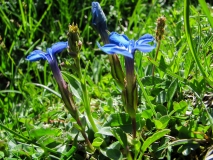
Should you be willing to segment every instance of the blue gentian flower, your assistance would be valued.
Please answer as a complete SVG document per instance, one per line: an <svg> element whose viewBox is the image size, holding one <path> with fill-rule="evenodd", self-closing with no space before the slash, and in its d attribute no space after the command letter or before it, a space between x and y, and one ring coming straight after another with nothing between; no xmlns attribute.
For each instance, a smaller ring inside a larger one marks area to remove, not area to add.
<svg viewBox="0 0 213 160"><path fill-rule="evenodd" d="M154 37L149 34L146 34L141 37L137 40L130 40L127 36L123 34L119 34L115 32L112 32L109 36L109 44L105 44L104 46L99 46L101 45L97 42L99 48L103 51L108 54L116 54L114 53L120 54L125 56L125 69L126 67L125 87L123 91L124 97L125 97L125 101L124 105L127 112L130 116L134 122L135 125L135 119L137 107L137 93L136 80L134 72L134 55L136 50L138 50L145 53L152 51L156 46L155 40ZM134 132L132 137L136 137L136 132ZM152 45L148 43L153 42L155 43ZM135 131L135 127L133 130Z"/></svg>
<svg viewBox="0 0 213 160"><path fill-rule="evenodd" d="M57 62L57 60L55 56L56 54L61 52L62 51L66 48L68 47L68 42L59 42L54 44L53 44L51 48L47 48L46 53L40 50L35 50L28 55L26 59L26 60L33 61L37 61L41 59L46 60L47 60L52 70L54 76L58 84L60 89L61 89L66 86L66 84L63 79L59 68Z"/></svg>
<svg viewBox="0 0 213 160"><path fill-rule="evenodd" d="M56 79L61 95L66 107L74 118L77 119L78 117L78 113L74 104L71 93L69 91L66 83L63 78L57 62L56 56L55 56L56 54L61 52L68 47L68 42L59 42L54 44L53 44L51 48L47 48L46 52L44 52L40 50L35 50L28 55L26 59L26 60L31 61L37 61L41 59L46 60L47 60L52 70L54 78Z"/></svg>
<svg viewBox="0 0 213 160"><path fill-rule="evenodd" d="M93 25L99 25L100 23L105 25L103 26L106 26L106 22L107 20L105 15L102 9L101 8L99 3L97 2L92 2L92 21Z"/></svg>
<svg viewBox="0 0 213 160"><path fill-rule="evenodd" d="M68 42L59 42L54 44L53 44L51 48L47 48L46 53L40 50L35 50L32 52L27 56L26 60L32 61L37 61L41 59L46 60L48 61L51 68L54 76L57 82L58 82L59 88L61 88L65 87L65 83L62 77L60 70L58 66L56 57L55 56L56 54L61 52L66 48L68 47Z"/></svg>
<svg viewBox="0 0 213 160"><path fill-rule="evenodd" d="M108 40L107 25L107 20L105 15L99 3L97 2L92 2L92 24L93 26L101 36L102 40L104 43L108 43L109 42Z"/></svg>
<svg viewBox="0 0 213 160"><path fill-rule="evenodd" d="M109 37L107 29L107 20L105 15L99 3L97 2L92 2L92 25L95 30L99 33L104 44L108 44L109 42ZM118 57L115 53L114 55L108 55L111 68L112 77L114 78L118 85L122 88L124 87L124 74Z"/></svg>
<svg viewBox="0 0 213 160"><path fill-rule="evenodd" d="M50 63L54 63L52 62L56 60L55 58L55 54L59 53L64 50L64 49L68 47L68 42L57 42L59 43L55 43L54 46L53 44L51 48L47 48L47 49L46 53L40 50L34 50L34 51L30 53L31 54L27 56L26 60L33 61L37 61L41 59L46 60Z"/></svg>
<svg viewBox="0 0 213 160"><path fill-rule="evenodd" d="M105 44L105 45L101 47L99 43L97 42L99 48L103 51L108 54L113 54L118 53L116 54L121 54L127 57L134 58L134 54L136 50L138 50L145 53L152 51L156 46L156 42L152 45L149 44L149 42L155 42L154 38L152 35L148 34L146 34L141 37L136 41L132 40L128 40L130 39L125 35L123 34L119 34L116 32L112 32L109 36L109 44Z"/></svg>

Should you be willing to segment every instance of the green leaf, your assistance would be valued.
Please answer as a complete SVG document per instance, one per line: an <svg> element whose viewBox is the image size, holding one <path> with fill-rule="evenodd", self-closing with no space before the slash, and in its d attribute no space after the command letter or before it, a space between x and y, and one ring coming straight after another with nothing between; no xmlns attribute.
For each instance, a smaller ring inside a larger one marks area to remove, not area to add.
<svg viewBox="0 0 213 160"><path fill-rule="evenodd" d="M44 136L59 136L61 134L61 130L60 129L52 128L36 128L38 129L34 129L30 130L29 135L30 137L35 138L36 138L36 139L41 137Z"/></svg>
<svg viewBox="0 0 213 160"><path fill-rule="evenodd" d="M104 127L100 129L96 134L100 134L109 136L113 136L113 135L111 131L111 127Z"/></svg>
<svg viewBox="0 0 213 160"><path fill-rule="evenodd" d="M76 146L72 146L70 150L67 152L66 152L64 156L66 158L60 159L63 160L70 159L74 154L77 150L77 147Z"/></svg>
<svg viewBox="0 0 213 160"><path fill-rule="evenodd" d="M127 138L126 133L120 128L116 127L111 129L112 133L120 143L124 149L125 148L127 147Z"/></svg>
<svg viewBox="0 0 213 160"><path fill-rule="evenodd" d="M134 139L133 141L134 151L134 156L135 158L134 159L136 160L137 157L140 152L141 144L142 143L138 140Z"/></svg>
<svg viewBox="0 0 213 160"><path fill-rule="evenodd" d="M76 134L75 139L74 137L74 141L71 148L68 152L64 153L64 156L60 159L62 160L71 159L71 158L77 150L77 141L78 143L77 139L78 141L78 135L80 134Z"/></svg>
<svg viewBox="0 0 213 160"><path fill-rule="evenodd" d="M171 145L171 147L185 144L200 144L198 142L192 139L180 139L182 140L178 140L168 143L170 147Z"/></svg>
<svg viewBox="0 0 213 160"><path fill-rule="evenodd" d="M167 92L167 102L171 101L177 89L178 81L176 78L170 85Z"/></svg>
<svg viewBox="0 0 213 160"><path fill-rule="evenodd" d="M199 0L200 5L203 11L206 15L210 24L213 30L213 19L211 13L210 15L210 10L207 5L207 3L203 0Z"/></svg>
<svg viewBox="0 0 213 160"><path fill-rule="evenodd" d="M197 144L193 144L189 143L189 144L182 145L178 148L177 152L180 153L181 153L185 156L189 155L191 152L191 150L195 150L196 149L201 145Z"/></svg>
<svg viewBox="0 0 213 160"><path fill-rule="evenodd" d="M142 78L142 82L144 86L150 86L158 84L163 82L164 80L158 77L149 76L145 76L147 77Z"/></svg>
<svg viewBox="0 0 213 160"><path fill-rule="evenodd" d="M79 131L83 130L82 129L81 125L80 127L76 122L74 123L73 124L74 128L78 130Z"/></svg>
<svg viewBox="0 0 213 160"><path fill-rule="evenodd" d="M117 141L113 143L108 147L104 148L105 149L100 148L100 152L105 156L109 158L117 160L116 159L122 160L123 157L120 151L120 149L121 145L120 145L119 141ZM114 155L115 152L117 156ZM111 155L112 153L112 157Z"/></svg>
<svg viewBox="0 0 213 160"><path fill-rule="evenodd" d="M114 149L108 149L106 152L107 157L108 157L113 160L122 160L123 156L122 157L121 151Z"/></svg>
<svg viewBox="0 0 213 160"><path fill-rule="evenodd" d="M196 50L195 49L192 37L190 25L189 12L189 2L190 2L189 0L185 0L184 3L184 24L185 32L189 48L191 52L193 59L194 57L195 62L197 65L202 75L207 82L208 80L209 85L213 86L213 82L208 78L208 74L205 71L202 65L201 66L201 61L197 54ZM209 16L210 17L208 13L206 11L207 11L206 8L206 3L205 5L204 1L199 0L204 10L204 12L206 12L207 16ZM210 21L213 26L212 18L210 18Z"/></svg>
<svg viewBox="0 0 213 160"><path fill-rule="evenodd" d="M36 83L31 83L34 84L36 86L38 86L43 88L49 91L54 94L60 98L61 98L61 97L60 93L59 93L44 85Z"/></svg>
<svg viewBox="0 0 213 160"><path fill-rule="evenodd" d="M167 115L167 109L164 105L160 104L156 105L156 109L155 107L156 112L161 113L161 115Z"/></svg>
<svg viewBox="0 0 213 160"><path fill-rule="evenodd" d="M169 129L165 129L163 130L158 132L153 134L153 135L145 140L142 146L141 150L142 154L143 154L150 145L156 141L161 138L165 135L171 131Z"/></svg>
<svg viewBox="0 0 213 160"><path fill-rule="evenodd" d="M187 102L183 101L178 102L180 103L176 102L173 102L173 107L175 112L179 112L183 114L185 114L188 107L188 106Z"/></svg>
<svg viewBox="0 0 213 160"><path fill-rule="evenodd" d="M185 54L185 58L184 69L184 78L188 79L187 78L189 77L190 73L194 66L194 63L191 63L195 61L191 58L191 54Z"/></svg>
<svg viewBox="0 0 213 160"><path fill-rule="evenodd" d="M153 113L151 109L147 110L144 110L141 115L141 117L147 119L151 119L153 115Z"/></svg>
<svg viewBox="0 0 213 160"><path fill-rule="evenodd" d="M81 100L83 95L82 94L82 90L80 82L80 80L78 80L78 78L73 75L69 74L68 72L62 71L62 74L65 80L65 81L69 82L70 86L72 92L75 97Z"/></svg>
<svg viewBox="0 0 213 160"><path fill-rule="evenodd" d="M158 129L162 128L163 124L162 125L161 121L157 120L154 120L155 125L157 129Z"/></svg>
<svg viewBox="0 0 213 160"><path fill-rule="evenodd" d="M158 120L160 121L162 125L161 128L156 128L158 129L162 129L166 128L170 120L170 117L166 115L164 116L163 116Z"/></svg>
<svg viewBox="0 0 213 160"><path fill-rule="evenodd" d="M100 137L98 137L94 139L92 143L92 146L96 147L94 148L99 148L103 142L104 140Z"/></svg>
<svg viewBox="0 0 213 160"><path fill-rule="evenodd" d="M163 64L165 63L160 64L157 62L148 57L148 60L154 65L161 70L166 73L170 76L176 78L181 81L183 82L187 81L185 79L178 75L172 72L171 71L169 68L168 69L166 65Z"/></svg>
<svg viewBox="0 0 213 160"><path fill-rule="evenodd" d="M132 125L131 116L130 118L129 114L125 113L117 113L113 114L110 114L107 119L105 123L104 123L102 127L118 127L122 128L125 132L130 133L132 132ZM136 114L136 121L137 129L140 128L144 126L144 121L141 117L141 114Z"/></svg>
<svg viewBox="0 0 213 160"><path fill-rule="evenodd" d="M100 58L99 60L96 56L95 59L92 64L93 75L95 84L97 84L99 82L102 75L101 72L102 74L102 61L100 61Z"/></svg>
<svg viewBox="0 0 213 160"><path fill-rule="evenodd" d="M55 138L51 136L44 136L40 138L38 138L40 139L36 142L45 146L53 142L55 142Z"/></svg>
<svg viewBox="0 0 213 160"><path fill-rule="evenodd" d="M165 90L162 91L157 95L156 100L157 103L162 103L160 104L167 102L166 95L167 97L167 94Z"/></svg>
<svg viewBox="0 0 213 160"><path fill-rule="evenodd" d="M0 158L4 158L5 155L4 152L0 151Z"/></svg>

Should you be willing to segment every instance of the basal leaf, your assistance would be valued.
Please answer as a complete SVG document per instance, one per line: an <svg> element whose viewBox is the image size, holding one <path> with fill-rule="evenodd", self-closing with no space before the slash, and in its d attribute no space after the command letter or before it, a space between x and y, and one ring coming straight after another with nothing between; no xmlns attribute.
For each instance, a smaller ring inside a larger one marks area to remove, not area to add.
<svg viewBox="0 0 213 160"><path fill-rule="evenodd" d="M167 100L168 102L171 101L177 89L178 84L178 80L176 79L173 81L172 82L169 87L167 93Z"/></svg>
<svg viewBox="0 0 213 160"><path fill-rule="evenodd" d="M121 145L119 141L117 141L111 144L110 145L110 146L103 149L104 148L100 148L100 151L104 156L114 158L122 159L123 157L120 151L120 149ZM112 156L108 155L112 153L110 152L113 152L118 154L116 158L114 154ZM118 152L119 150L119 154Z"/></svg>
<svg viewBox="0 0 213 160"><path fill-rule="evenodd" d="M97 133L98 134L106 135L110 136L114 136L113 135L111 131L111 127L104 127L100 129Z"/></svg>
<svg viewBox="0 0 213 160"><path fill-rule="evenodd" d="M156 120L154 120L155 126L157 129L161 129L163 125L161 122L162 121Z"/></svg>
<svg viewBox="0 0 213 160"><path fill-rule="evenodd" d="M94 148L99 148L103 142L104 140L100 137L98 137L94 139L92 143L92 146L96 147Z"/></svg>
<svg viewBox="0 0 213 160"><path fill-rule="evenodd" d="M141 151L143 154L149 146L156 141L161 138L165 135L169 133L171 131L169 129L166 129L162 130L153 134L153 135L145 140L142 146Z"/></svg>
<svg viewBox="0 0 213 160"><path fill-rule="evenodd" d="M120 128L116 127L111 129L112 133L120 143L124 149L125 148L127 147L127 137L126 133Z"/></svg>
<svg viewBox="0 0 213 160"><path fill-rule="evenodd" d="M114 113L116 114L112 114L109 116L108 117L106 121L103 125L103 127L108 127L106 126L114 127L118 127L122 128L125 132L131 133L132 131L132 124L131 117L126 113ZM136 121L137 129L142 127L144 124L144 122L142 118L141 119L141 114L136 114Z"/></svg>
<svg viewBox="0 0 213 160"><path fill-rule="evenodd" d="M149 76L145 76L147 77L142 78L142 82L144 86L150 86L158 84L163 82L164 80L158 77Z"/></svg>
<svg viewBox="0 0 213 160"><path fill-rule="evenodd" d="M43 136L59 136L61 134L61 130L60 129L52 128L41 128L43 127L35 129L30 130L29 134L31 138L32 137L35 138L39 138Z"/></svg>

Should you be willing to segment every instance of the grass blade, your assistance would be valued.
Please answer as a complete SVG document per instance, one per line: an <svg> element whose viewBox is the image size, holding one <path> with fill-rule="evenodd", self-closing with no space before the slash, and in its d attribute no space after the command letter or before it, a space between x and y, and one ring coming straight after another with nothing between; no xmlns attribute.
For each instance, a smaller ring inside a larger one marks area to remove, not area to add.
<svg viewBox="0 0 213 160"><path fill-rule="evenodd" d="M213 19L211 15L207 5L205 1L206 0L199 0L199 2L203 11L206 15L210 24L213 30Z"/></svg>
<svg viewBox="0 0 213 160"><path fill-rule="evenodd" d="M60 98L61 98L61 95L57 92L46 86L41 84L35 83L31 83L34 84L36 86L41 87L51 92Z"/></svg>
<svg viewBox="0 0 213 160"><path fill-rule="evenodd" d="M185 0L184 3L184 24L186 36L189 47L189 48L194 59L198 67L201 72L201 73L203 76L203 77L207 78L207 75L204 70L200 62L200 59L198 57L192 41L191 31L190 27L189 14L189 0Z"/></svg>

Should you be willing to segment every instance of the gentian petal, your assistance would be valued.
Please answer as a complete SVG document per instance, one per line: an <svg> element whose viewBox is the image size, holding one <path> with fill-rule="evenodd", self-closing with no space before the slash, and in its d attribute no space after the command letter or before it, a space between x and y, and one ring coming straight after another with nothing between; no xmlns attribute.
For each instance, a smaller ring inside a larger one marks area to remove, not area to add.
<svg viewBox="0 0 213 160"><path fill-rule="evenodd" d="M26 60L31 61L31 62L41 60L39 59L47 60L47 57L45 55L46 53L40 50L34 50L34 51L30 53L31 54L27 56Z"/></svg>
<svg viewBox="0 0 213 160"><path fill-rule="evenodd" d="M68 41L64 42L58 42L52 45L51 50L52 48L52 53L53 55L57 53L61 52L66 48L68 47Z"/></svg>
<svg viewBox="0 0 213 160"><path fill-rule="evenodd" d="M136 41L134 49L136 49L145 53L148 52L152 51L156 46L155 40L153 36L149 34L145 34ZM154 45L147 44L150 42L154 42Z"/></svg>
<svg viewBox="0 0 213 160"><path fill-rule="evenodd" d="M136 49L142 52L146 53L147 52L151 52L154 48L155 50L156 44L155 44L152 46L148 44L143 44L141 45L137 45L133 48Z"/></svg>
<svg viewBox="0 0 213 160"><path fill-rule="evenodd" d="M146 43L151 42L155 40L153 36L149 34L146 34L142 36L136 41L136 45L141 45Z"/></svg>
<svg viewBox="0 0 213 160"><path fill-rule="evenodd" d="M56 55L53 54L52 48L47 48L47 53L45 54L46 58L47 59L49 63L55 58L52 58Z"/></svg>
<svg viewBox="0 0 213 160"><path fill-rule="evenodd" d="M122 34L118 34L117 32L111 32L110 36L109 34L109 39L110 43L115 44L119 46L124 46L128 48L129 43L129 39L126 35Z"/></svg>
<svg viewBox="0 0 213 160"><path fill-rule="evenodd" d="M108 54L116 54L114 53L120 54L124 56L126 56L132 58L133 58L133 55L130 53L129 53L127 48L118 46L114 44L107 44L101 47L99 43L97 42L98 47L103 51Z"/></svg>

